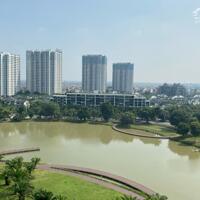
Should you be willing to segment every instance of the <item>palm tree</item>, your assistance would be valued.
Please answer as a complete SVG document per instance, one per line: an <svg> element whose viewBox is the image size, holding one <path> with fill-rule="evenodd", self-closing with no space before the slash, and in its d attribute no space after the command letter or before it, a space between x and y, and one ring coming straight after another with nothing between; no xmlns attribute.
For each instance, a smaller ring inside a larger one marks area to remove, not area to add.
<svg viewBox="0 0 200 200"><path fill-rule="evenodd" d="M35 158L31 159L31 162L23 162L23 158L21 157L17 157L11 160L7 160L5 164L6 164L5 169L4 167L3 175L5 180L5 184L8 185L9 185L12 180L12 184L11 188L13 191L15 195L17 195L19 200L24 200L27 195L30 195L33 189L32 184L31 186L32 173L36 166L40 160L39 158Z"/></svg>
<svg viewBox="0 0 200 200"><path fill-rule="evenodd" d="M33 200L67 200L67 198L61 195L55 196L54 195L52 192L42 189L37 190L36 192L34 192L32 196Z"/></svg>
<svg viewBox="0 0 200 200"><path fill-rule="evenodd" d="M30 174L35 170L37 165L39 164L40 160L40 158L33 158L32 157L31 162L28 162L24 163L24 164L26 168L29 173Z"/></svg>
<svg viewBox="0 0 200 200"><path fill-rule="evenodd" d="M146 199L147 200L165 200L169 199L165 196L159 194L155 194L151 196Z"/></svg>
<svg viewBox="0 0 200 200"><path fill-rule="evenodd" d="M129 196L123 195L125 196L119 197L115 200L137 200L137 198L135 197Z"/></svg>
<svg viewBox="0 0 200 200"><path fill-rule="evenodd" d="M60 195L56 196L55 195L55 200L67 200L67 197Z"/></svg>
<svg viewBox="0 0 200 200"><path fill-rule="evenodd" d="M32 196L34 200L55 200L54 197L53 193L43 189L40 189L33 193L33 196Z"/></svg>
<svg viewBox="0 0 200 200"><path fill-rule="evenodd" d="M16 194L18 196L18 200L25 200L25 197L31 194L33 187L30 183L30 179L28 178L24 178L26 177L22 178L21 178L16 182L14 184L11 188L13 189L15 195Z"/></svg>
<svg viewBox="0 0 200 200"><path fill-rule="evenodd" d="M9 186L10 184L10 178L9 177L10 173L9 169L5 167L1 174L1 178L2 176L4 180L6 186Z"/></svg>

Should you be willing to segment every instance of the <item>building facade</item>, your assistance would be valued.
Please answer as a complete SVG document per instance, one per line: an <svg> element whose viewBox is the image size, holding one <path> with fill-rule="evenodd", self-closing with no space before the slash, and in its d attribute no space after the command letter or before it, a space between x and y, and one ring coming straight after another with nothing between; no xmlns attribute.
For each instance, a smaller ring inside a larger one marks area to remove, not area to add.
<svg viewBox="0 0 200 200"><path fill-rule="evenodd" d="M113 65L113 70L112 85L113 91L115 91L121 93L131 93L133 92L133 88L134 70L134 64L128 63L116 63L114 64Z"/></svg>
<svg viewBox="0 0 200 200"><path fill-rule="evenodd" d="M1 54L0 52L0 95L3 96L12 96L16 94L20 89L20 56L14 54L2 52Z"/></svg>
<svg viewBox="0 0 200 200"><path fill-rule="evenodd" d="M122 107L138 108L147 107L149 106L149 101L144 97L139 97L134 95L128 94L104 94L84 93L65 93L67 94L59 95L55 95L53 96L53 100L57 103L62 106L67 105L82 106L86 106L97 107L106 102L110 102L113 106Z"/></svg>
<svg viewBox="0 0 200 200"><path fill-rule="evenodd" d="M106 56L98 55L86 55L82 57L82 90L85 92L94 92L103 93L106 91L107 79L107 60Z"/></svg>
<svg viewBox="0 0 200 200"><path fill-rule="evenodd" d="M31 93L36 92L42 93L50 95L54 94L58 94L62 93L62 52L59 50L51 51L53 50L40 51L34 50L36 51L27 51L26 54L26 82L27 88Z"/></svg>

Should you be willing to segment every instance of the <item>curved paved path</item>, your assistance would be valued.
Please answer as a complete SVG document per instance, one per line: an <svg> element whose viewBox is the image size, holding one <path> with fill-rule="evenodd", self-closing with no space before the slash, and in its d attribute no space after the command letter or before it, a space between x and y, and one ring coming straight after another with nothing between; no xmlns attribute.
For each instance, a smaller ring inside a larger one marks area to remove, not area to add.
<svg viewBox="0 0 200 200"><path fill-rule="evenodd" d="M40 148L36 148L38 147L34 148L30 148L18 149L3 151L0 151L0 155L2 156L9 155L18 154L31 152L40 151Z"/></svg>
<svg viewBox="0 0 200 200"><path fill-rule="evenodd" d="M137 199L138 200L145 200L145 198L141 196L134 192L124 188L112 183L93 177L86 175L81 174L76 172L73 172L65 170L58 169L52 168L48 165L41 165L37 168L41 170L46 170L52 172L59 173L70 176L76 177L92 183L97 184L106 188L111 189L128 196L136 197Z"/></svg>
<svg viewBox="0 0 200 200"><path fill-rule="evenodd" d="M53 165L52 164L51 168L56 169L68 171L82 173L84 174L97 176L109 179L110 180L114 181L121 184L137 190L142 191L147 194L150 195L154 194L154 192L150 189L144 186L133 181L120 176L114 175L110 173L98 170L97 170L86 168L71 166Z"/></svg>
<svg viewBox="0 0 200 200"><path fill-rule="evenodd" d="M129 135L140 137L148 138L159 139L176 139L180 137L181 136L152 136L148 135L150 136L147 135L139 134L127 131L128 130L123 130L116 127L118 125L114 125L113 124L112 129L121 133L123 133ZM140 131L142 130L137 130Z"/></svg>

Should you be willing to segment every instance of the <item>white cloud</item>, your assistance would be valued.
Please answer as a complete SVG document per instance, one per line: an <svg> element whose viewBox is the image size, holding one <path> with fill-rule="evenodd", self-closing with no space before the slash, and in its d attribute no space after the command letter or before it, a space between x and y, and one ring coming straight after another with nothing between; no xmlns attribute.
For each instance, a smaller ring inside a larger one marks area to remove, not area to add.
<svg viewBox="0 0 200 200"><path fill-rule="evenodd" d="M200 23L200 7L196 9L193 11L193 16L195 23Z"/></svg>

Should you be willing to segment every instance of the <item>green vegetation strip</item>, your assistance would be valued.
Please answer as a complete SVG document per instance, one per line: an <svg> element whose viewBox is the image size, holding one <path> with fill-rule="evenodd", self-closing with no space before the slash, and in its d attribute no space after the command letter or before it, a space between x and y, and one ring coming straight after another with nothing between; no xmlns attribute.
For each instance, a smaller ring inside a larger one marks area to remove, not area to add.
<svg viewBox="0 0 200 200"><path fill-rule="evenodd" d="M34 175L35 175L35 180L32 181L33 184L36 190L37 189L42 188L52 192L55 194L62 195L68 197L69 199L84 200L110 200L122 196L121 194L117 192L89 182L83 180L76 177L73 177L61 174L44 171L37 170ZM3 182L0 178L0 200L13 200L17 199L14 195L10 196L10 190L3 186Z"/></svg>
<svg viewBox="0 0 200 200"><path fill-rule="evenodd" d="M145 124L141 125L131 125L130 129L134 129L143 131L151 133L155 135L155 134L157 135L169 137L178 136L178 134L177 134L175 129L173 127L169 127L160 125L148 124Z"/></svg>

